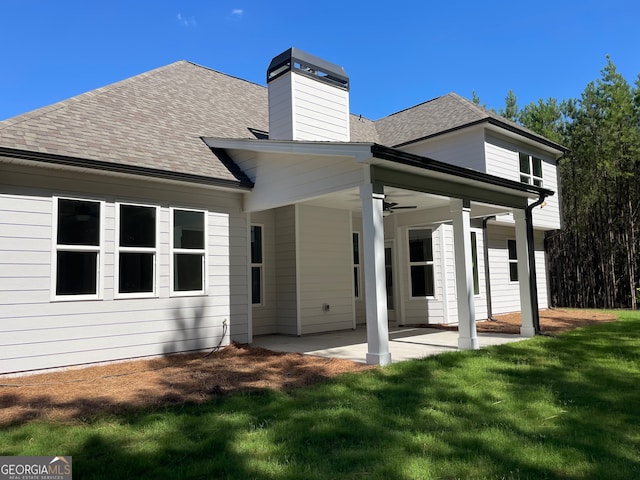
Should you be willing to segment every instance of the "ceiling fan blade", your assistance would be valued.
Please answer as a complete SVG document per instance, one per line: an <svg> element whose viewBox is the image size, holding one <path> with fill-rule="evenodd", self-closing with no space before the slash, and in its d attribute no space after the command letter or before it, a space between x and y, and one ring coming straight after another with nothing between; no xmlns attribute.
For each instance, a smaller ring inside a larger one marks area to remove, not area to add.
<svg viewBox="0 0 640 480"><path fill-rule="evenodd" d="M415 205L412 206L396 206L390 207L391 210L408 209L414 209L418 207Z"/></svg>

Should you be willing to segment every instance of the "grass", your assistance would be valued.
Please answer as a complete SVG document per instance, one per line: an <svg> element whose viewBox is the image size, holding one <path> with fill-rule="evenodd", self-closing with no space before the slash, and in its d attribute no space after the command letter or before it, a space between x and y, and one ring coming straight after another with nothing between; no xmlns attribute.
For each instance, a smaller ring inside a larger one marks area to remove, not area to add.
<svg viewBox="0 0 640 480"><path fill-rule="evenodd" d="M73 455L74 479L140 478L167 479L398 479L640 479L640 312L618 312L618 322L575 330L552 339L542 337L478 351L455 352L357 374L345 375L322 385L285 392L263 391L221 397L203 405L186 405L131 411L122 416L98 414L71 424L41 421L4 428L0 433L0 455Z"/></svg>

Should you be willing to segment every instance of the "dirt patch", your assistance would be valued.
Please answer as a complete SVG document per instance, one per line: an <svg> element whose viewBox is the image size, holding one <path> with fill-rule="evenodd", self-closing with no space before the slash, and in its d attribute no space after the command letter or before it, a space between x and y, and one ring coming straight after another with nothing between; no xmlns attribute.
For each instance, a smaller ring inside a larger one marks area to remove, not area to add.
<svg viewBox="0 0 640 480"><path fill-rule="evenodd" d="M554 334L580 327L592 325L605 322L612 322L616 320L615 315L595 311L579 310L572 310L551 309L540 311L540 328L543 333L550 334ZM476 323L477 331L484 333L495 333L520 334L521 317L519 313L494 316L496 321L489 320ZM430 325L428 326L450 330L457 330L457 326L441 325Z"/></svg>
<svg viewBox="0 0 640 480"><path fill-rule="evenodd" d="M342 373L362 371L373 367L346 360L324 358L293 353L280 353L244 345L231 345L209 355L199 354L173 355L157 359L130 361L13 378L0 377L0 424L18 424L37 419L50 419L59 421L82 422L100 412L117 413L132 407L149 407L191 402L200 402L236 391L258 389L284 389L311 385ZM578 311L548 310L541 312L541 324L543 332L554 333L582 326L615 320L615 316L592 312ZM497 316L498 322L478 322L478 332L519 333L520 314Z"/></svg>

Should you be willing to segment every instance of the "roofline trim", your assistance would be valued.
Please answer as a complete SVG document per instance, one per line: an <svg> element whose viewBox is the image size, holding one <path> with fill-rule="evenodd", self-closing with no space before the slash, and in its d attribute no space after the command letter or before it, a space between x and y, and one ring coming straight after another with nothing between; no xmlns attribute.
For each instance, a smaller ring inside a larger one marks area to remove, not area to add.
<svg viewBox="0 0 640 480"><path fill-rule="evenodd" d="M145 176L169 180L179 181L233 189L250 190L254 185L248 178L244 181L238 181L222 179L199 175L142 167L134 165L120 164L98 160L89 159L53 154L0 147L0 156L25 160L75 167L140 176Z"/></svg>
<svg viewBox="0 0 640 480"><path fill-rule="evenodd" d="M429 170L445 174L490 184L496 186L539 196L543 194L546 196L553 196L555 192L551 190L507 179L493 175L450 164L425 157L405 152L378 144L372 144L371 151L375 158L392 161L406 165Z"/></svg>
<svg viewBox="0 0 640 480"><path fill-rule="evenodd" d="M475 121L466 123L452 128L404 142L399 144L393 145L394 148L398 148L416 143L425 140L474 126L484 123L488 123L505 129L509 131L523 136L527 138L538 142L560 152L562 156L570 152L568 148L554 142L543 137L500 121L491 117L486 117Z"/></svg>

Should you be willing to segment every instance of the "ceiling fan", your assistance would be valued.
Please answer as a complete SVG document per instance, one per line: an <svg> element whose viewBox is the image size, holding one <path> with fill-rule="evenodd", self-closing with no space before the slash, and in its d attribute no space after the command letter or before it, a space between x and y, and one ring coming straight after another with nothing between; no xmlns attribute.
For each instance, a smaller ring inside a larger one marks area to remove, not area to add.
<svg viewBox="0 0 640 480"><path fill-rule="evenodd" d="M384 201L383 204L383 212L390 213L391 213L396 210L405 209L414 209L418 207L415 205L408 205L404 206L399 204L395 202L390 202Z"/></svg>

